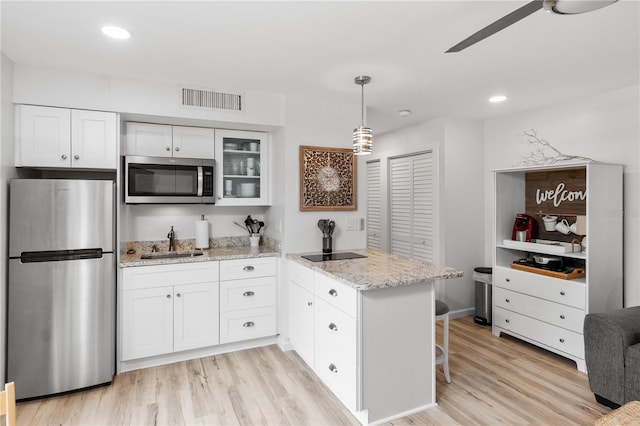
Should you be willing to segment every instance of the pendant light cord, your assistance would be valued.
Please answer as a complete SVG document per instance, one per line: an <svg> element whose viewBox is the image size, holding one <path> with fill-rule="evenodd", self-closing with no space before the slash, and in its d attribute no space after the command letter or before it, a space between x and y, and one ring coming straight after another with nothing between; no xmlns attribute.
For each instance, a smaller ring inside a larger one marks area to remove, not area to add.
<svg viewBox="0 0 640 426"><path fill-rule="evenodd" d="M361 83L361 126L364 127L364 85L365 84Z"/></svg>

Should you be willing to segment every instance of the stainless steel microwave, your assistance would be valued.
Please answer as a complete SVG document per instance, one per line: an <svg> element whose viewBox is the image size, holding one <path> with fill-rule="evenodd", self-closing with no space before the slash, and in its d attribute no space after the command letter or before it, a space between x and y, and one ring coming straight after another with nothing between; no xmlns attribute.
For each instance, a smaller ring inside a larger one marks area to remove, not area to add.
<svg viewBox="0 0 640 426"><path fill-rule="evenodd" d="M125 156L125 203L130 204L214 204L214 160L133 156Z"/></svg>

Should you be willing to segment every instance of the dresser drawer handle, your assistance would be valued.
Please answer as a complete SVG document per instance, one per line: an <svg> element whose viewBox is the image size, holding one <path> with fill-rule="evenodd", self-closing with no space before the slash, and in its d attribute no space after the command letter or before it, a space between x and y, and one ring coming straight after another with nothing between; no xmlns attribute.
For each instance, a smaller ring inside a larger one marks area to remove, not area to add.
<svg viewBox="0 0 640 426"><path fill-rule="evenodd" d="M243 293L244 298L245 297L249 297L254 296L255 293L252 291L247 291Z"/></svg>
<svg viewBox="0 0 640 426"><path fill-rule="evenodd" d="M248 327L252 327L256 324L254 322L250 321L243 323L243 327L248 328Z"/></svg>
<svg viewBox="0 0 640 426"><path fill-rule="evenodd" d="M505 322L508 323L511 321L509 319L505 319Z"/></svg>
<svg viewBox="0 0 640 426"><path fill-rule="evenodd" d="M307 302L308 306L312 306L314 304L310 301Z"/></svg>
<svg viewBox="0 0 640 426"><path fill-rule="evenodd" d="M332 363L328 367L330 371L334 373L338 373L338 370L336 366Z"/></svg>
<svg viewBox="0 0 640 426"><path fill-rule="evenodd" d="M566 294L565 291L560 291L560 295L564 296Z"/></svg>
<svg viewBox="0 0 640 426"><path fill-rule="evenodd" d="M510 278L506 278L505 282L506 281L508 284L510 282Z"/></svg>
<svg viewBox="0 0 640 426"><path fill-rule="evenodd" d="M506 298L508 299L505 299L505 301L506 303L510 303L510 299Z"/></svg>
<svg viewBox="0 0 640 426"><path fill-rule="evenodd" d="M562 338L560 338L559 341L560 343L564 343L566 341Z"/></svg>
<svg viewBox="0 0 640 426"><path fill-rule="evenodd" d="M330 295L334 297L337 297L338 296L338 292L334 289L332 289L327 293Z"/></svg>
<svg viewBox="0 0 640 426"><path fill-rule="evenodd" d="M338 327L334 323L330 323L328 327L330 330L338 332L336 331L338 331Z"/></svg>
<svg viewBox="0 0 640 426"><path fill-rule="evenodd" d="M565 315L563 314L561 314L560 317L561 319L565 319Z"/></svg>
<svg viewBox="0 0 640 426"><path fill-rule="evenodd" d="M255 267L251 265L250 265L243 267L243 271L248 271L246 272L254 271L255 269Z"/></svg>

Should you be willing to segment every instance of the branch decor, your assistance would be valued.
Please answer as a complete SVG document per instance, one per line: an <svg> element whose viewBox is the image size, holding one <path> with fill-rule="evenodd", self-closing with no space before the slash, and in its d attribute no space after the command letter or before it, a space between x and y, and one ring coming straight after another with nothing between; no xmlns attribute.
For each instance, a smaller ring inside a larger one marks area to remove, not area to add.
<svg viewBox="0 0 640 426"><path fill-rule="evenodd" d="M527 131L525 131L522 137L526 138L524 142L532 147L533 149L529 154L522 156L518 165L524 165L528 166L539 165L552 165L560 162L571 161L594 161L593 159L577 155L566 154L557 149L546 140L539 137L537 133L534 129Z"/></svg>

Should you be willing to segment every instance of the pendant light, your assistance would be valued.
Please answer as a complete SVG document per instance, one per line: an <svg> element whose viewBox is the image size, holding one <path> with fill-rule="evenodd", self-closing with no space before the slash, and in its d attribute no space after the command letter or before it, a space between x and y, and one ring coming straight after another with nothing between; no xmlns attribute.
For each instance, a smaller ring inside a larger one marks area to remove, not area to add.
<svg viewBox="0 0 640 426"><path fill-rule="evenodd" d="M364 85L369 83L371 81L371 77L367 76L359 76L354 79L355 83L361 86L361 125L353 130L353 151L355 155L367 155L372 153L372 130L364 125Z"/></svg>

